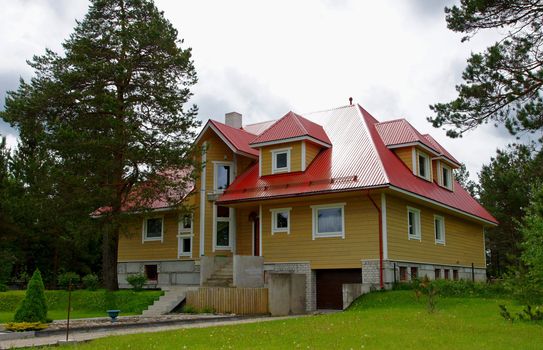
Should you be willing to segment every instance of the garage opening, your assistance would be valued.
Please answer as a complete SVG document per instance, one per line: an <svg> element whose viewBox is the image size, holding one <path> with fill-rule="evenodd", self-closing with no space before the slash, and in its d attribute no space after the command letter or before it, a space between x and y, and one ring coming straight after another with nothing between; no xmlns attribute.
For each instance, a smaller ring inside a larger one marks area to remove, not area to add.
<svg viewBox="0 0 543 350"><path fill-rule="evenodd" d="M317 304L317 309L343 309L343 304L342 285L348 283L362 283L362 278L361 269L328 269L324 270L316 270L316 282Z"/></svg>

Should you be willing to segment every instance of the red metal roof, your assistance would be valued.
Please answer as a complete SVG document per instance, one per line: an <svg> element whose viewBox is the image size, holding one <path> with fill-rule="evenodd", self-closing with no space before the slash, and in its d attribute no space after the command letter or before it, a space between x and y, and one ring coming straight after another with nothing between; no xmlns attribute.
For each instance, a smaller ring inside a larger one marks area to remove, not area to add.
<svg viewBox="0 0 543 350"><path fill-rule="evenodd" d="M389 121L375 123L377 130L385 145L390 146L395 146L417 142L421 143L436 152L438 152L428 140L421 134L405 119L398 119Z"/></svg>
<svg viewBox="0 0 543 350"><path fill-rule="evenodd" d="M388 187L427 199L493 223L498 222L456 182L454 192L415 176L405 164L388 148L378 130L380 123L360 106L347 106L330 110L308 114L307 116L323 125L323 129L329 138L333 148L323 149L304 172L259 177L258 165L255 165L238 177L218 199L217 203L225 203L321 193L383 187ZM425 142L430 142L424 138Z"/></svg>
<svg viewBox="0 0 543 350"><path fill-rule="evenodd" d="M212 125L229 141L236 150L245 153L258 157L259 151L249 146L251 142L257 135L248 132L242 129L238 129L219 122L211 119L207 123Z"/></svg>
<svg viewBox="0 0 543 350"><path fill-rule="evenodd" d="M331 146L331 142L322 126L315 123L291 111L284 116L272 125L260 135L251 142L252 147L258 147L259 144L282 140L286 140L306 136L307 136Z"/></svg>

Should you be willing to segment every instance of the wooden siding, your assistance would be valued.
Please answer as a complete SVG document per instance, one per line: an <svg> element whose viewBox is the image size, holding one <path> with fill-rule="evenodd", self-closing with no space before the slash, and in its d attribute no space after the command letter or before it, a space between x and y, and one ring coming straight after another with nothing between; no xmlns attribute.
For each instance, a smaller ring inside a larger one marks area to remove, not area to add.
<svg viewBox="0 0 543 350"><path fill-rule="evenodd" d="M296 201L262 205L262 246L265 262L292 262L307 261L311 263L312 268L361 268L361 259L373 259L378 258L378 242L379 238L378 223L378 213L369 200L359 191L355 196L351 194L343 194L331 199L319 199L319 197L313 197L302 202ZM345 238L338 237L322 238L312 238L312 210L311 205L328 204L345 203ZM270 209L291 207L290 234L284 233L271 234L271 216ZM376 196L375 201L379 203Z"/></svg>
<svg viewBox="0 0 543 350"><path fill-rule="evenodd" d="M217 288L209 287L207 288L200 288L196 291L191 291L187 292L187 299L186 304L198 310L206 308L211 308L218 313L232 313L242 315L247 315L268 314L268 288Z"/></svg>
<svg viewBox="0 0 543 350"><path fill-rule="evenodd" d="M160 213L145 215L135 215L125 222L119 239L118 260L121 262L126 261L149 260L173 260L177 259L178 249L178 237L177 239L179 213L174 212ZM163 241L142 241L143 222L144 218L151 218L154 217L164 217L164 223Z"/></svg>
<svg viewBox="0 0 543 350"><path fill-rule="evenodd" d="M306 142L306 158L305 162L306 166L306 170L310 165L312 161L313 161L320 151L322 147L311 142Z"/></svg>
<svg viewBox="0 0 543 350"><path fill-rule="evenodd" d="M253 226L254 222L252 221L251 214L258 215L259 207L253 208L242 208L236 209L236 222L237 226L236 249L236 254L241 255L253 255Z"/></svg>
<svg viewBox="0 0 543 350"><path fill-rule="evenodd" d="M401 148L398 148L393 150L394 152L407 167L413 172L413 158L412 154L413 150L413 147L405 147Z"/></svg>
<svg viewBox="0 0 543 350"><path fill-rule="evenodd" d="M290 153L290 171L293 172L301 171L301 140L296 142L290 142L276 145L268 146L260 148L260 153L262 158L261 162L261 166L262 176L268 175L272 175L272 151L275 150L287 148L291 148Z"/></svg>
<svg viewBox="0 0 543 350"><path fill-rule="evenodd" d="M473 262L477 268L485 268L483 226L479 224L407 201L387 194L386 198L387 208L387 228L388 254L390 260L420 262L451 265L470 266ZM421 217L421 240L408 240L407 206L419 209ZM445 222L445 244L436 244L434 233L434 215L444 216Z"/></svg>

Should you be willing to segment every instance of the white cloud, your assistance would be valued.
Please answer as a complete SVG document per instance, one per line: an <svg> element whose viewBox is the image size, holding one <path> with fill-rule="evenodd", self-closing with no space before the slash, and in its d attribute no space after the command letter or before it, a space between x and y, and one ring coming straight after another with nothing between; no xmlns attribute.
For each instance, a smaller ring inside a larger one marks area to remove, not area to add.
<svg viewBox="0 0 543 350"><path fill-rule="evenodd" d="M225 112L235 110L242 113L250 122L278 118L288 111L309 112L347 104L350 95L380 121L404 116L423 133L430 133L460 160L466 162L473 178L483 162L487 163L497 148L514 140L485 126L459 140L448 139L443 131L432 128L425 118L431 114L428 105L449 100L455 96L454 85L460 82L460 75L470 52L482 50L495 39L495 33L482 33L468 43L460 43L461 35L447 30L442 9L451 1L436 1L429 5L427 1L343 1L281 0L268 2L241 0L220 1L156 0L157 5L178 30L186 45L192 47L199 80L193 100L199 105L202 119L210 117L221 120ZM3 10L0 16L0 32L7 33L0 43L0 71L29 76L25 60L49 47L58 50L73 28L75 18L82 18L89 4L83 0L49 1L45 0L19 1L0 0Z"/></svg>

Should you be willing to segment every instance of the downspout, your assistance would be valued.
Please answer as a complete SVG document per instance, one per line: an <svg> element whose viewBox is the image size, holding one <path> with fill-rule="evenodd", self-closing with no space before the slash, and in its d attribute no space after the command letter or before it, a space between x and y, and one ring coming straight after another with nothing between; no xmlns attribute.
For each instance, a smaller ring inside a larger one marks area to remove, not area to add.
<svg viewBox="0 0 543 350"><path fill-rule="evenodd" d="M380 289L384 289L383 272L383 237L382 216L382 212L381 208L377 205L371 196L370 195L368 190L366 194L369 199L378 212L379 237L379 277Z"/></svg>

